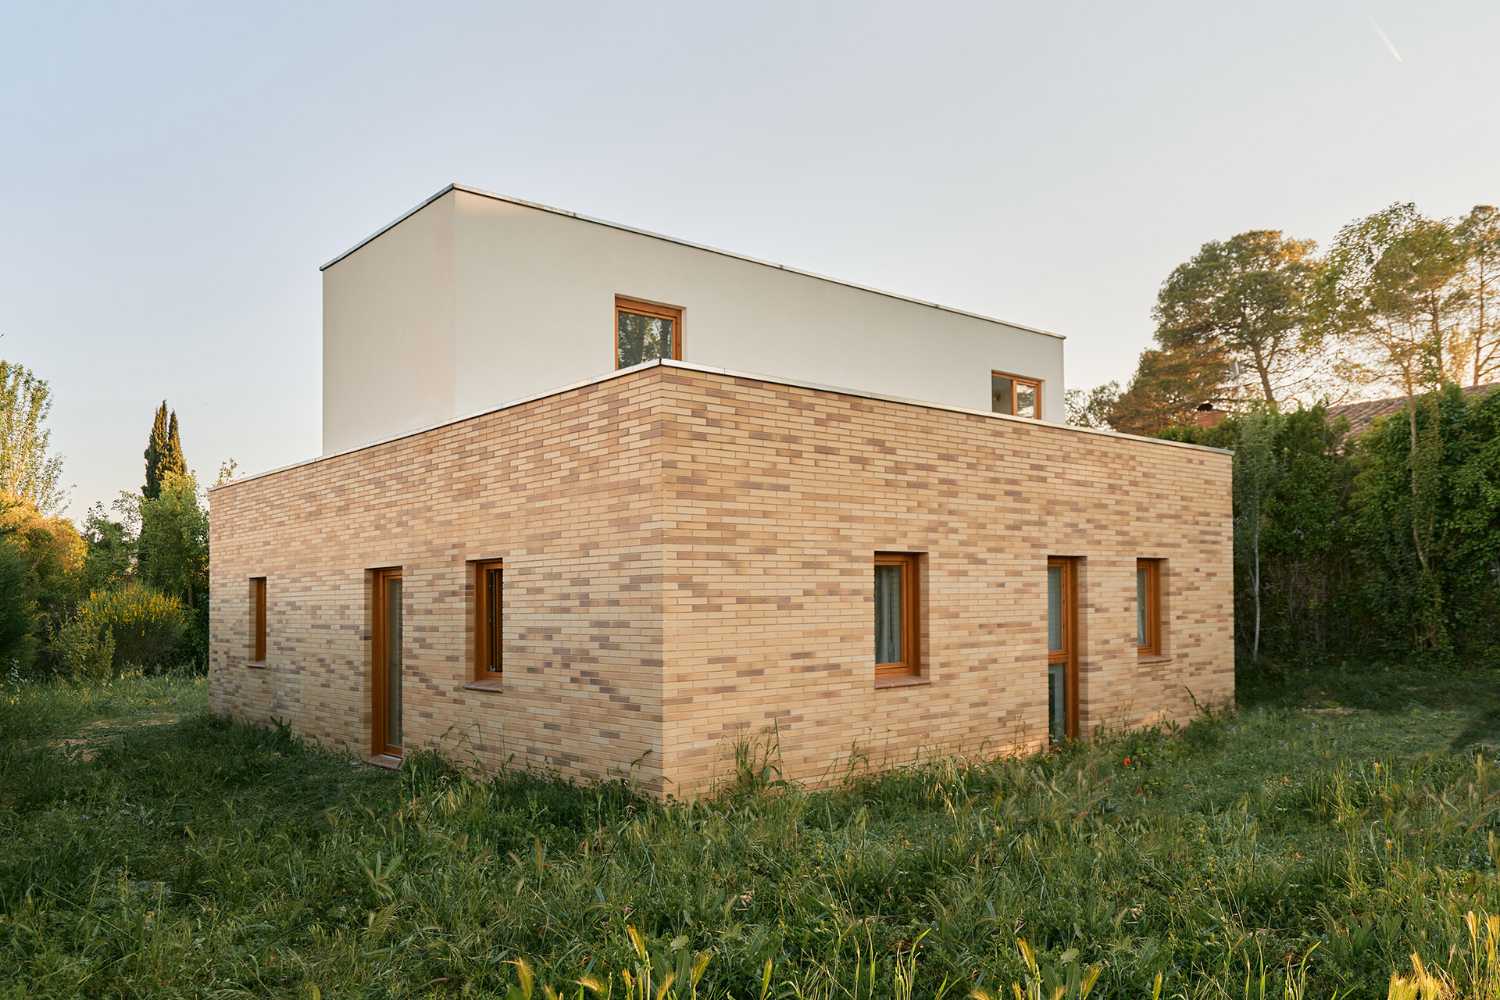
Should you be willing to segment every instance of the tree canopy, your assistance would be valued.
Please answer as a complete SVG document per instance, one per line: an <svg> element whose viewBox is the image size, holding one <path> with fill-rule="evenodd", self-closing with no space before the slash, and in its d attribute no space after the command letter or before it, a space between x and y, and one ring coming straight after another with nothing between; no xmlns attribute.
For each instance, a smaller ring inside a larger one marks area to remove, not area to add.
<svg viewBox="0 0 1500 1000"><path fill-rule="evenodd" d="M50 431L46 425L51 406L50 386L24 366L0 360L0 491L13 495L44 513L53 513L62 507L65 499L60 482L62 461L50 452Z"/></svg>

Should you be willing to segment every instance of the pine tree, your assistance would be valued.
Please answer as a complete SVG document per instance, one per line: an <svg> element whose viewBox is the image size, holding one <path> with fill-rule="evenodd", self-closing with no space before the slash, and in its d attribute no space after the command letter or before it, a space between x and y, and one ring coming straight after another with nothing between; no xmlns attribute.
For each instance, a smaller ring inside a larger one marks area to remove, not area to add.
<svg viewBox="0 0 1500 1000"><path fill-rule="evenodd" d="M152 500L158 497L165 478L171 473L186 474L187 468L180 438L178 423L175 411L169 411L165 399L156 411L147 448L144 453L146 468L146 476L142 494L145 499Z"/></svg>

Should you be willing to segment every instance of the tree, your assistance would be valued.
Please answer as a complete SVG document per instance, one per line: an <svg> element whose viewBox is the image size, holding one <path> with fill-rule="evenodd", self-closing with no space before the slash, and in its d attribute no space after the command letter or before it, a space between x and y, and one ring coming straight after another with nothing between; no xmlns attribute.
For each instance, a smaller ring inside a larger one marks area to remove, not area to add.
<svg viewBox="0 0 1500 1000"><path fill-rule="evenodd" d="M1465 253L1466 262L1462 279L1468 304L1471 311L1471 359L1470 384L1478 386L1500 376L1500 211L1495 206L1478 205L1458 224L1457 237Z"/></svg>
<svg viewBox="0 0 1500 1000"><path fill-rule="evenodd" d="M1289 239L1276 230L1251 230L1225 240L1205 243L1192 259L1174 269L1160 289L1154 313L1157 345L1166 352L1186 350L1216 354L1224 363L1225 384L1213 397L1233 401L1258 399L1272 407L1316 385L1315 363L1321 356L1318 331L1306 321L1319 267L1313 241Z"/></svg>
<svg viewBox="0 0 1500 1000"><path fill-rule="evenodd" d="M1069 425L1088 428L1105 428L1109 427L1108 416L1121 395L1120 383L1113 380L1088 390L1076 389L1067 390L1065 398L1066 421Z"/></svg>
<svg viewBox="0 0 1500 1000"><path fill-rule="evenodd" d="M1273 413L1253 412L1240 419L1232 475L1234 544L1237 564L1245 573L1252 606L1251 643L1251 659L1259 659L1262 625L1262 552L1265 516L1268 497L1275 480L1276 465L1273 444L1275 426Z"/></svg>
<svg viewBox="0 0 1500 1000"><path fill-rule="evenodd" d="M179 598L187 609L197 609L206 599L208 575L208 515L198 500L196 480L189 474L169 473L161 483L158 496L141 502L141 523L138 547L138 573L145 583L167 594Z"/></svg>
<svg viewBox="0 0 1500 1000"><path fill-rule="evenodd" d="M177 417L174 411L169 412L164 399L154 414L153 424L145 453L145 482L142 489L142 496L147 500L156 499L167 476L171 474L184 475L188 472L181 444Z"/></svg>
<svg viewBox="0 0 1500 1000"><path fill-rule="evenodd" d="M126 522L110 518L101 502L97 502L89 508L84 524L83 537L86 547L83 571L83 592L87 594L105 590L125 581L129 575L135 559L136 540Z"/></svg>
<svg viewBox="0 0 1500 1000"><path fill-rule="evenodd" d="M1467 255L1455 225L1422 217L1411 203L1396 204L1343 227L1330 250L1320 286L1318 312L1324 328L1345 342L1351 350L1348 372L1358 381L1398 385L1404 396L1408 439L1407 466L1411 505L1410 530L1419 567L1417 588L1432 598L1424 611L1429 649L1445 645L1439 587L1431 551L1442 444L1435 412L1425 423L1418 420L1418 395L1462 378L1473 340L1465 335L1461 323L1466 294L1461 282Z"/></svg>
<svg viewBox="0 0 1500 1000"><path fill-rule="evenodd" d="M24 555L5 533L0 532L0 670L12 670L29 666L34 654L35 603L30 588L28 566Z"/></svg>
<svg viewBox="0 0 1500 1000"><path fill-rule="evenodd" d="M38 378L26 367L0 360L0 490L20 498L40 511L51 514L63 505L64 495L60 483L62 459L50 454L50 432L45 425L51 406L50 387L46 381Z"/></svg>
<svg viewBox="0 0 1500 1000"><path fill-rule="evenodd" d="M1231 367L1221 351L1211 346L1202 344L1185 344L1170 350L1148 349L1140 356L1137 368L1124 392L1119 394L1107 411L1106 421L1115 431L1154 436L1167 428L1190 422L1193 413L1201 403L1219 399Z"/></svg>

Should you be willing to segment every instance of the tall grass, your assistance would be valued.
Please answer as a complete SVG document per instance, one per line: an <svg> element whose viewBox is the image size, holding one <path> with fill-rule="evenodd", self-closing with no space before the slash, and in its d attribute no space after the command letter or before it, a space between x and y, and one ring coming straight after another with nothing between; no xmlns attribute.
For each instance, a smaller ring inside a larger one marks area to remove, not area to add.
<svg viewBox="0 0 1500 1000"><path fill-rule="evenodd" d="M308 747L284 730L255 730L206 715L201 681L127 678L98 689L36 684L0 689L0 996L504 996L522 988L573 995L842 999L1006 996L1181 997L1378 997L1425 974L1457 996L1488 988L1466 964L1469 913L1500 913L1500 788L1495 675L1392 671L1302 678L1291 689L1259 692L1256 706L1184 728L1110 737L1041 757L981 764L942 761L813 793L778 781L772 744L745 750L742 785L710 801L661 805L618 783L583 787L519 773L478 781L431 755L415 754L393 775ZM1478 917L1473 939L1483 945L1490 923Z"/></svg>

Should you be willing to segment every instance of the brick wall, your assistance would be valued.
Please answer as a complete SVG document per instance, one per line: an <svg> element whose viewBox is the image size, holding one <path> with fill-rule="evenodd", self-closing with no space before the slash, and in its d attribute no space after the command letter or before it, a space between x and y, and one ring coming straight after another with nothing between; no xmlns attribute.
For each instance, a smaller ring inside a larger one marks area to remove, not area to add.
<svg viewBox="0 0 1500 1000"><path fill-rule="evenodd" d="M681 793L700 791L731 772L733 742L775 735L785 776L816 783L855 768L902 763L929 754L982 754L1039 746L1047 734L1046 557L1079 557L1080 729L1189 717L1199 703L1221 703L1233 697L1230 459L1221 453L672 368L665 370L664 468L667 493L664 698L667 772ZM878 551L923 552L925 685L877 689L872 675L873 554ZM1136 558L1163 558L1164 656L1144 662L1136 655Z"/></svg>
<svg viewBox="0 0 1500 1000"><path fill-rule="evenodd" d="M457 759L550 770L584 779L631 774L650 790L661 789L660 477L657 456L659 379L628 376L563 393L412 436L217 489L211 493L211 701L215 710L254 721L282 718L304 735L366 755L371 741L370 569L399 565L403 573L405 746L437 745ZM468 689L473 653L471 560L505 559L504 681L500 692ZM266 668L250 667L249 577L267 577L268 645Z"/></svg>
<svg viewBox="0 0 1500 1000"><path fill-rule="evenodd" d="M988 754L1035 747L1046 737L1045 572L1048 555L1079 557L1082 728L1177 718L1233 696L1229 456L1220 453L797 387L668 365L653 367L380 445L224 487L213 492L211 690L214 709L256 721L280 718L311 737L366 754L370 740L370 569L401 565L404 577L406 746L436 745L460 760L549 769L582 779L629 774L654 793L698 794L731 774L736 741L778 738L783 774L810 782L932 754ZM877 690L872 673L872 555L878 550L923 552L925 684ZM472 559L505 559L504 690L471 691ZM1164 558L1165 656L1142 662L1135 652L1135 559ZM268 577L268 656L265 668L250 666L249 578Z"/></svg>

